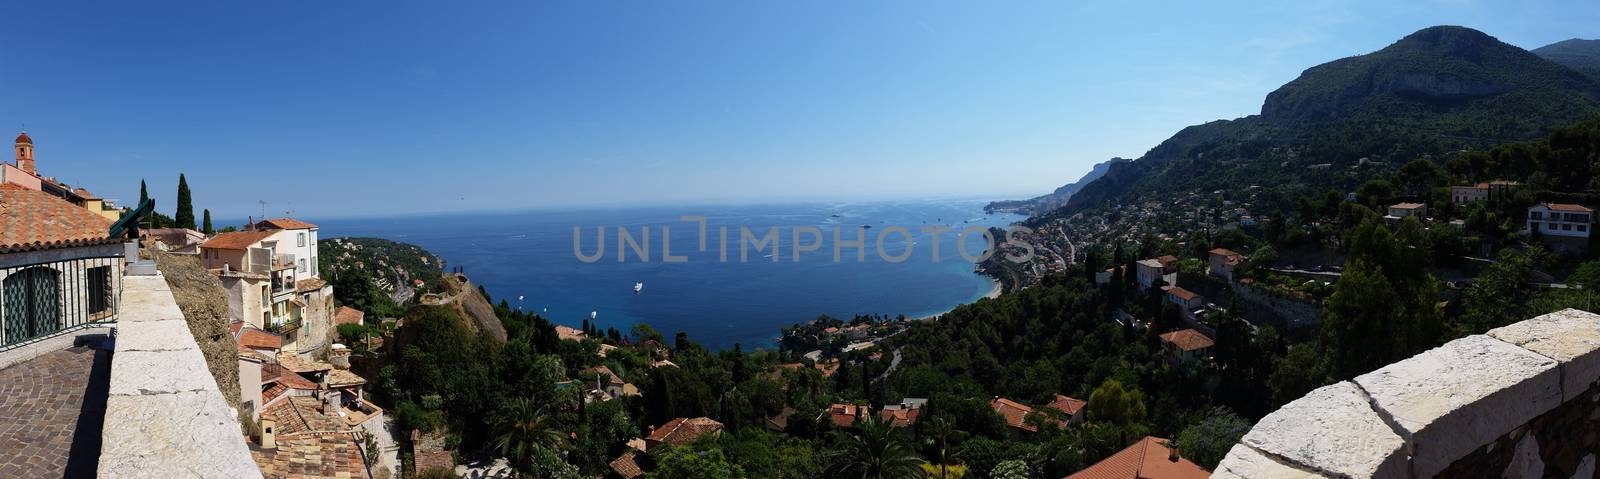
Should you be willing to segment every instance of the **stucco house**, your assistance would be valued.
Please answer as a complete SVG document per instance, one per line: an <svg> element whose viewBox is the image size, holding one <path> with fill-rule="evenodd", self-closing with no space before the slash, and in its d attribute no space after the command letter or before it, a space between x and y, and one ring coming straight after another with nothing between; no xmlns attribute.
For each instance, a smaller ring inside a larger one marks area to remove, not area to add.
<svg viewBox="0 0 1600 479"><path fill-rule="evenodd" d="M234 321L241 321L262 329L279 332L283 335L285 351L304 356L308 356L330 345L335 330L332 286L320 279L316 265L316 225L285 218L254 223L245 231L221 233L200 245L200 257L204 266L218 276L228 294L230 313Z"/></svg>

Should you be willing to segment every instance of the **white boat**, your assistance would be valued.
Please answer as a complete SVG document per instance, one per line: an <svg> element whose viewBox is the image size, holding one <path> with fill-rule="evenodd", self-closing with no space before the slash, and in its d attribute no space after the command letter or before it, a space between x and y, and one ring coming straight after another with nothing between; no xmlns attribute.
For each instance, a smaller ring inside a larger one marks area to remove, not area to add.
<svg viewBox="0 0 1600 479"><path fill-rule="evenodd" d="M596 319L598 314L597 311L592 311L591 314L591 319Z"/></svg>
<svg viewBox="0 0 1600 479"><path fill-rule="evenodd" d="M643 289L644 285L642 282L636 282L636 283L633 288L633 289L636 294L640 292Z"/></svg>

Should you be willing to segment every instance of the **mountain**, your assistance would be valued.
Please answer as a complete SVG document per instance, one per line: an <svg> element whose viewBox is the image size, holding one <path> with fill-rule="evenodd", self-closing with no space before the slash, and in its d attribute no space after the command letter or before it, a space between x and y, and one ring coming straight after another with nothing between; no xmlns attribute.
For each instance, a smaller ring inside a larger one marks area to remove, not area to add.
<svg viewBox="0 0 1600 479"><path fill-rule="evenodd" d="M1550 61L1561 64L1595 78L1600 78L1600 40L1569 39L1532 50L1532 52Z"/></svg>
<svg viewBox="0 0 1600 479"><path fill-rule="evenodd" d="M1260 186L1275 190L1280 202L1299 192L1352 191L1357 185L1409 160L1540 137L1555 127L1571 124L1600 114L1600 81L1467 27L1441 26L1422 29L1378 51L1325 63L1305 70L1299 77L1267 95L1259 114L1187 127L1134 161L1112 165L1103 177L1081 188L1056 215L1065 215L1109 204L1123 204L1194 192Z"/></svg>
<svg viewBox="0 0 1600 479"><path fill-rule="evenodd" d="M994 211L1005 210L1023 212L1034 214L1045 213L1064 206L1070 198L1082 188L1092 182L1104 176L1114 164L1126 163L1133 160L1115 157L1107 161L1095 164L1087 174L1077 180L1057 188L1051 193L1032 198L1026 200L1002 201L993 202L986 206L986 210Z"/></svg>

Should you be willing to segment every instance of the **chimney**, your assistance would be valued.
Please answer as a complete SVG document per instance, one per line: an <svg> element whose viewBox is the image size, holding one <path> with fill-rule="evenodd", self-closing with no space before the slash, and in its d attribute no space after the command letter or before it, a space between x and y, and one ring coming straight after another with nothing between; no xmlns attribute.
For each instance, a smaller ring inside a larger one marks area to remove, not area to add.
<svg viewBox="0 0 1600 479"><path fill-rule="evenodd" d="M1180 449L1178 443L1175 441L1168 441L1166 445L1168 446L1169 450L1168 460L1172 462L1177 462L1180 458Z"/></svg>
<svg viewBox="0 0 1600 479"><path fill-rule="evenodd" d="M260 446L265 449L276 449L275 436L275 421L267 417L263 417L260 422L261 428L261 433Z"/></svg>

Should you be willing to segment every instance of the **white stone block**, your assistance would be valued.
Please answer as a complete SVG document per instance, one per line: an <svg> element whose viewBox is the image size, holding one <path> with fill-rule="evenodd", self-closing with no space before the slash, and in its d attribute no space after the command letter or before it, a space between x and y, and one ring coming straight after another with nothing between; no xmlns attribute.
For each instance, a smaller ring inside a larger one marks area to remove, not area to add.
<svg viewBox="0 0 1600 479"><path fill-rule="evenodd" d="M1412 469L1415 477L1431 477L1472 451L1560 404L1562 395L1557 362L1491 337L1478 335L1456 340L1434 349L1357 377L1354 381L1367 392L1380 412L1388 414L1398 426L1412 453Z"/></svg>
<svg viewBox="0 0 1600 479"><path fill-rule="evenodd" d="M239 424L219 393L214 390L135 396L113 396L108 399L98 472L101 477L136 478L261 478L260 473L243 440Z"/></svg>
<svg viewBox="0 0 1600 479"><path fill-rule="evenodd" d="M1600 316L1572 308L1541 316L1490 331L1488 335L1558 361L1562 364L1563 401L1574 399L1583 394L1600 377Z"/></svg>
<svg viewBox="0 0 1600 479"><path fill-rule="evenodd" d="M1210 477L1214 479L1255 479L1270 478L1293 479L1326 478L1326 476L1288 466L1242 444L1235 444Z"/></svg>
<svg viewBox="0 0 1600 479"><path fill-rule="evenodd" d="M116 351L120 353L128 351L182 350L180 349L199 350L185 320L181 319L164 320L132 323L122 326L116 341Z"/></svg>
<svg viewBox="0 0 1600 479"><path fill-rule="evenodd" d="M1365 394L1353 383L1347 381L1317 389L1262 418L1242 440L1246 444L1301 466L1342 476L1372 478L1408 478L1409 470L1404 440L1374 411Z"/></svg>
<svg viewBox="0 0 1600 479"><path fill-rule="evenodd" d="M205 389L219 391L203 357L197 349L168 351L118 351L113 354L109 394L114 395L136 395L200 390Z"/></svg>

